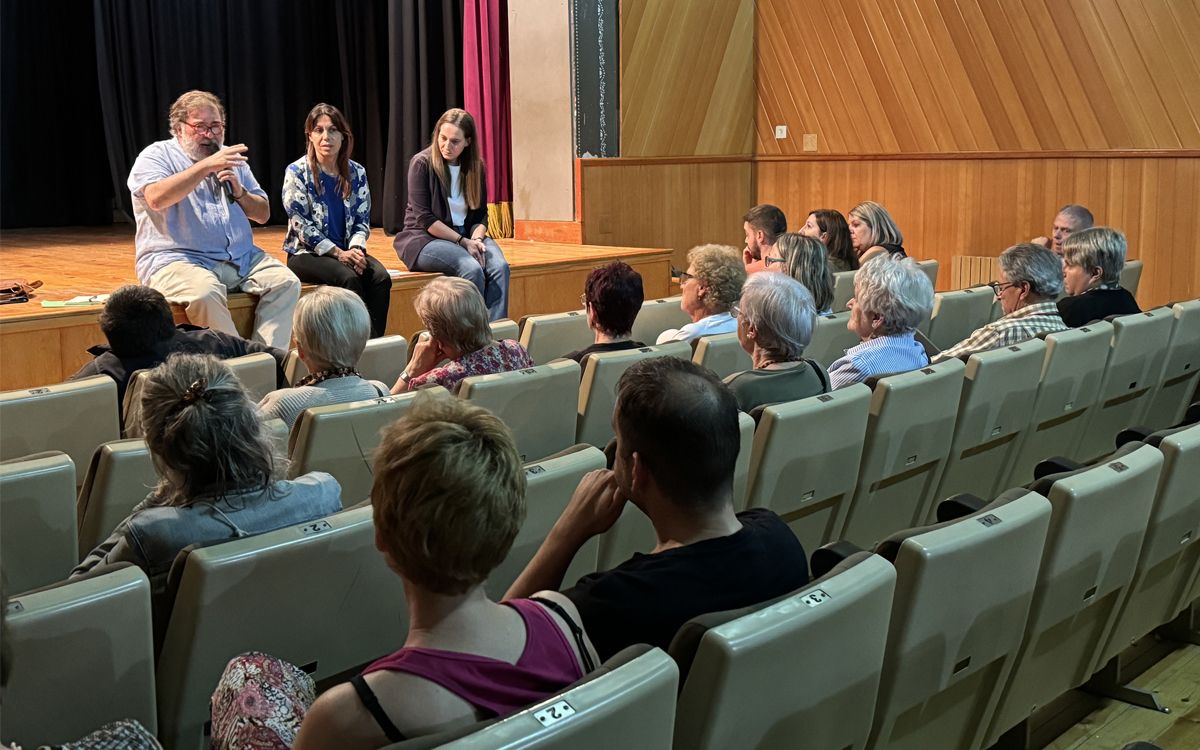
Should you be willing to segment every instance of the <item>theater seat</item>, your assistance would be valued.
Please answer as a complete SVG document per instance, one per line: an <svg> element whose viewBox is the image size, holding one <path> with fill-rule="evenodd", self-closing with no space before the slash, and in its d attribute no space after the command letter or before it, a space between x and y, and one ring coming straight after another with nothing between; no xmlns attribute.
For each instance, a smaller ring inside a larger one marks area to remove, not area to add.
<svg viewBox="0 0 1200 750"><path fill-rule="evenodd" d="M577 407L577 419L576 442L589 444L603 448L614 435L611 424L611 420L615 401L615 389L621 376L628 367L639 360L663 356L671 356L691 360L692 352L688 341L676 341L659 346L651 346L630 350L591 354L585 359Z"/></svg>
<svg viewBox="0 0 1200 750"><path fill-rule="evenodd" d="M864 747L874 710L897 573L880 557L864 552L850 557L825 576L794 593L766 605L701 616L685 623L670 645L670 651L685 675L675 719L675 747L689 750L711 748L841 748Z"/></svg>
<svg viewBox="0 0 1200 750"><path fill-rule="evenodd" d="M818 315L809 346L804 351L804 356L817 362L827 370L833 362L844 356L846 350L860 343L860 337L847 329L850 312L839 312L831 315Z"/></svg>
<svg viewBox="0 0 1200 750"><path fill-rule="evenodd" d="M917 265L920 269L928 278L932 288L936 290L938 273L940 264L938 260L932 259L917 261Z"/></svg>
<svg viewBox="0 0 1200 750"><path fill-rule="evenodd" d="M694 340L693 362L709 369L722 379L730 375L752 369L753 365L750 355L743 349L736 332L701 337Z"/></svg>
<svg viewBox="0 0 1200 750"><path fill-rule="evenodd" d="M427 393L447 398L451 395L439 385L416 392L349 403L309 408L300 414L291 432L289 477L293 478L312 471L324 471L334 476L341 483L343 507L349 507L368 499L373 482L374 452L380 442L382 430L404 415L420 393Z"/></svg>
<svg viewBox="0 0 1200 750"><path fill-rule="evenodd" d="M690 316L680 308L682 296L645 300L632 328L631 339L652 345L661 333L669 329L676 329L692 322Z"/></svg>
<svg viewBox="0 0 1200 750"><path fill-rule="evenodd" d="M848 310L848 301L854 297L854 282L856 271L852 271L837 272L833 274L834 280L834 294L831 309L831 313L839 313Z"/></svg>
<svg viewBox="0 0 1200 750"><path fill-rule="evenodd" d="M52 451L0 462L0 567L3 571L6 592L20 593L64 579L79 561L75 517L75 468L69 456L62 452Z"/></svg>
<svg viewBox="0 0 1200 750"><path fill-rule="evenodd" d="M109 442L99 446L90 463L77 502L78 530L78 547L80 560L112 533L116 526L128 516L133 507L146 498L157 484L159 477L144 438L135 438Z"/></svg>
<svg viewBox="0 0 1200 750"><path fill-rule="evenodd" d="M1126 260L1119 277L1119 285L1136 297L1143 269L1143 262L1140 260Z"/></svg>
<svg viewBox="0 0 1200 750"><path fill-rule="evenodd" d="M534 461L569 447L575 443L576 415L580 385L580 366L572 360L559 360L551 363L504 373L474 376L463 379L458 396L486 409L497 416L511 429L523 461Z"/></svg>
<svg viewBox="0 0 1200 750"><path fill-rule="evenodd" d="M120 564L101 568L81 580L60 583L10 599L6 615L6 648L12 647L12 669L3 699L4 742L33 747L71 742L111 721L135 718L152 733L157 729L150 588L146 575L136 566Z"/></svg>
<svg viewBox="0 0 1200 750"><path fill-rule="evenodd" d="M318 681L356 667L399 648L405 639L407 612L402 583L377 550L370 506L344 511L320 520L214 545L186 548L176 559L168 579L173 605L158 660L156 674L160 739L175 750L200 747L211 694L229 659L247 651L262 651L300 666Z"/></svg>
<svg viewBox="0 0 1200 750"><path fill-rule="evenodd" d="M363 378L378 380L390 386L398 379L408 359L408 344L404 337L398 334L369 339L355 367ZM297 350L289 350L284 366L284 375L292 386L309 374L308 367L300 360Z"/></svg>
<svg viewBox="0 0 1200 750"><path fill-rule="evenodd" d="M584 309L561 313L527 316L521 320L520 342L526 349L535 365L545 364L566 354L587 347L593 343L594 337L588 325L587 313Z"/></svg>
<svg viewBox="0 0 1200 750"><path fill-rule="evenodd" d="M44 387L0 393L0 423L5 426L0 432L0 461L52 450L62 451L68 455L76 467L86 467L99 444L120 438L120 432L115 381L106 376L97 376ZM77 482L82 480L81 472L76 477Z"/></svg>
<svg viewBox="0 0 1200 750"><path fill-rule="evenodd" d="M263 351L223 360L240 382L250 401L257 404L267 393L276 390L277 382L276 376L277 364L275 358ZM148 370L138 370L131 375L125 394L122 411L124 418L124 438L144 437L140 422L142 413L141 396Z"/></svg>
<svg viewBox="0 0 1200 750"><path fill-rule="evenodd" d="M1171 309L1174 318L1163 370L1146 412L1141 421L1153 429L1163 429L1180 424L1186 409L1196 393L1200 375L1200 299L1176 303Z"/></svg>
<svg viewBox="0 0 1200 750"><path fill-rule="evenodd" d="M994 295L990 287L982 286L935 294L931 320L928 331L928 339L940 350L947 349L965 339L976 330L989 322Z"/></svg>
<svg viewBox="0 0 1200 750"><path fill-rule="evenodd" d="M520 333L518 324L514 321L510 319L502 319L488 323L493 333L493 339L497 341L508 340L518 340Z"/></svg>

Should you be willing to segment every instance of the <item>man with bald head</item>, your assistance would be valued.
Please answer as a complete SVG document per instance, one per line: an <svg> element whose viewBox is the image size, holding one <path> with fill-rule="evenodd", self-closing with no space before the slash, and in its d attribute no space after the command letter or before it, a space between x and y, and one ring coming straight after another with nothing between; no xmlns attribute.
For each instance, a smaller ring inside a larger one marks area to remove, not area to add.
<svg viewBox="0 0 1200 750"><path fill-rule="evenodd" d="M1090 228L1094 225L1094 216L1087 208L1077 204L1068 204L1059 211L1054 220L1052 230L1052 237L1037 237L1030 242L1051 250L1061 258L1063 254L1062 243L1074 232Z"/></svg>

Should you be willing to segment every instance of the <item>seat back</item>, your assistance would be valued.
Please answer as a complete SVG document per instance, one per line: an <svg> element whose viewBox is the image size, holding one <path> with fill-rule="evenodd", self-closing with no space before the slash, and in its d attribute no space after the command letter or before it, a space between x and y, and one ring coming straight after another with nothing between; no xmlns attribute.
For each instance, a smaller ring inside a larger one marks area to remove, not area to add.
<svg viewBox="0 0 1200 750"><path fill-rule="evenodd" d="M894 559L897 581L872 737L872 748L913 747L979 749L1003 685L1013 666L1027 619L1051 515L1050 502L1036 493L1016 488L978 512L956 520L903 533L886 541L879 551Z"/></svg>
<svg viewBox="0 0 1200 750"><path fill-rule="evenodd" d="M1095 459L1112 451L1116 434L1127 427L1137 425L1149 404L1154 388L1158 385L1174 320L1173 312L1167 308L1159 308L1147 312L1116 317L1112 320L1113 334L1106 366L1100 385L1096 405L1089 415L1075 452L1078 459L1085 461Z"/></svg>
<svg viewBox="0 0 1200 750"><path fill-rule="evenodd" d="M286 356L282 367L285 377L290 385L294 387L298 381L310 374L308 368L300 358L297 349L290 349Z"/></svg>
<svg viewBox="0 0 1200 750"><path fill-rule="evenodd" d="M585 348L594 342L594 337L588 323L586 309L560 313L527 316L521 320L520 342L526 349L535 365L541 365L561 357L570 352Z"/></svg>
<svg viewBox="0 0 1200 750"><path fill-rule="evenodd" d="M276 390L277 383L276 370L276 361L271 355L263 352L259 352L224 360L241 383L251 401L258 403L266 394Z"/></svg>
<svg viewBox="0 0 1200 750"><path fill-rule="evenodd" d="M373 482L374 451L379 445L382 430L405 414L419 393L431 392L442 397L449 397L449 393L439 386L417 392L341 404L310 408L301 413L291 432L289 476L293 478L312 471L324 471L338 479L342 489L343 506L350 507L368 498Z"/></svg>
<svg viewBox="0 0 1200 750"><path fill-rule="evenodd" d="M408 341L400 334L369 339L358 361L356 368L363 378L377 380L389 386L397 381L408 359Z"/></svg>
<svg viewBox="0 0 1200 750"><path fill-rule="evenodd" d="M120 437L116 382L106 376L98 376L49 386L0 393L0 423L5 426L0 432L0 461L52 450L66 452L76 467L87 466L98 445Z"/></svg>
<svg viewBox="0 0 1200 750"><path fill-rule="evenodd" d="M753 363L749 355L743 348L736 332L701 337L695 340L695 346L692 359L695 363L707 368L723 379L732 374L752 369Z"/></svg>
<svg viewBox="0 0 1200 750"><path fill-rule="evenodd" d="M508 340L518 340L520 332L517 322L507 318L490 322L489 325L492 331L493 339L497 341Z"/></svg>
<svg viewBox="0 0 1200 750"><path fill-rule="evenodd" d="M940 264L936 259L917 261L917 265L923 273L924 272L929 279L932 288L936 290L938 273Z"/></svg>
<svg viewBox="0 0 1200 750"><path fill-rule="evenodd" d="M1140 260L1126 260L1119 277L1119 285L1136 297L1143 269L1143 262Z"/></svg>
<svg viewBox="0 0 1200 750"><path fill-rule="evenodd" d="M681 748L726 748L865 747L874 708L896 574L890 565L879 556L859 552L819 580L789 596L768 605L700 617L686 623L671 645L671 654L683 664L689 664L675 717L675 746ZM796 654L804 654L803 665L796 663Z"/></svg>
<svg viewBox="0 0 1200 750"><path fill-rule="evenodd" d="M3 702L5 742L31 747L69 743L107 723L122 719L137 719L152 733L157 729L150 585L145 573L135 566L121 564L73 582L65 582L11 599L6 612L6 647L12 647L13 662Z"/></svg>
<svg viewBox="0 0 1200 750"><path fill-rule="evenodd" d="M1197 384L1200 379L1200 298L1176 304L1171 308L1174 320L1161 377L1142 422L1154 429L1162 429L1180 424L1186 410L1197 389Z"/></svg>
<svg viewBox="0 0 1200 750"><path fill-rule="evenodd" d="M523 461L534 461L575 444L576 414L580 384L580 366L572 360L559 360L551 363L504 373L467 377L462 382L458 396L495 413L512 431Z"/></svg>
<svg viewBox="0 0 1200 750"><path fill-rule="evenodd" d="M811 551L833 539L839 505L849 501L854 489L862 453L872 392L866 385L859 383L832 392L796 401L768 406L764 409L755 432L750 463L746 507L766 507L780 515L797 536L805 550Z"/></svg>
<svg viewBox="0 0 1200 750"><path fill-rule="evenodd" d="M261 651L301 666L317 681L356 667L398 648L404 641L407 617L402 583L375 548L371 507L347 510L319 520L255 536L182 551L170 575L177 588L157 667L157 693L161 735L166 747L200 748L212 691L229 659L247 651Z"/></svg>
<svg viewBox="0 0 1200 750"><path fill-rule="evenodd" d="M680 308L681 296L645 300L633 325L631 335L632 340L652 344L662 332L674 328L679 328L691 322L691 317Z"/></svg>
<svg viewBox="0 0 1200 750"><path fill-rule="evenodd" d="M748 484L750 462L751 464L756 424L754 420L748 413L739 412L739 450L735 466L732 497L733 506L736 510L745 507L746 492Z"/></svg>
<svg viewBox="0 0 1200 750"><path fill-rule="evenodd" d="M844 356L846 350L860 343L859 336L847 328L850 316L848 310L828 315L818 315L809 346L804 351L805 357L814 360L827 370L833 362Z"/></svg>
<svg viewBox="0 0 1200 750"><path fill-rule="evenodd" d="M848 302L854 295L854 282L856 271L852 271L837 272L833 274L834 280L834 295L831 310L834 313L838 313L848 310Z"/></svg>
<svg viewBox="0 0 1200 750"><path fill-rule="evenodd" d="M534 556L563 512L584 475L590 471L605 468L606 462L603 452L593 446L578 446L578 450L526 465L526 518L505 560L489 576L484 588L492 599L500 601ZM571 586L583 575L595 572L599 540L593 536L578 552L562 581L564 587Z"/></svg>
<svg viewBox="0 0 1200 750"><path fill-rule="evenodd" d="M4 574L6 591L20 593L64 579L78 562L74 499L76 486L74 465L67 454L57 451L50 451L0 462L0 567Z"/></svg>
<svg viewBox="0 0 1200 750"><path fill-rule="evenodd" d="M836 536L866 547L898 530L920 525L932 501L948 455L963 381L964 364L956 358L921 369L881 378L874 385L863 453L854 494L850 502L841 504Z"/></svg>
<svg viewBox="0 0 1200 750"><path fill-rule="evenodd" d="M1018 438L1029 423L1045 357L1046 344L1038 338L1015 345L974 354L968 359L949 458L934 497L943 499L962 492L970 492L982 497L994 497L1002 491L1016 456Z"/></svg>
<svg viewBox="0 0 1200 750"><path fill-rule="evenodd" d="M1032 711L1086 681L1113 625L1120 600L1133 575L1146 529L1163 461L1162 454L1153 447L1135 444L1114 454L1109 460L1080 470L1039 480L1033 488L1051 500L1052 515L1027 625L1015 665L1003 691L985 742L989 746L999 735L1029 716Z"/></svg>
<svg viewBox="0 0 1200 750"><path fill-rule="evenodd" d="M1046 352L1040 381L1029 421L1018 439L1017 455L1004 486L1024 485L1033 480L1033 470L1037 462L1054 455L1071 456L1082 432L1085 419L1096 401L1112 336L1112 326L1107 321L1045 335Z"/></svg>
<svg viewBox="0 0 1200 750"><path fill-rule="evenodd" d="M615 401L615 388L623 372L635 362L642 359L663 356L673 356L689 360L692 355L690 342L678 341L658 346L651 346L630 350L591 354L585 359L577 407L577 419L576 442L589 444L603 448L614 435L611 424L611 420Z"/></svg>
<svg viewBox="0 0 1200 750"><path fill-rule="evenodd" d="M994 295L990 287L982 286L935 294L931 320L928 333L929 340L940 350L947 349L965 339L976 330L989 322Z"/></svg>
<svg viewBox="0 0 1200 750"><path fill-rule="evenodd" d="M129 515L134 506L143 500L157 484L159 477L144 438L135 438L109 442L100 446L92 458L77 500L78 552L81 559L109 536L119 523Z"/></svg>

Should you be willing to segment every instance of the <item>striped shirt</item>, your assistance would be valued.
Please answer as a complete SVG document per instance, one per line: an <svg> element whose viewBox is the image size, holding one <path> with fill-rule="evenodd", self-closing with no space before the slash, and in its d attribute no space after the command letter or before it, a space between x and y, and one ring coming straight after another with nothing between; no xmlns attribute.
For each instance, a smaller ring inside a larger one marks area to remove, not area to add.
<svg viewBox="0 0 1200 750"><path fill-rule="evenodd" d="M845 356L835 361L829 368L830 384L834 390L864 381L870 377L914 370L928 365L929 359L923 346L915 340L913 331L903 334L879 337L867 340L847 350Z"/></svg>
<svg viewBox="0 0 1200 750"><path fill-rule="evenodd" d="M938 362L1017 344L1036 337L1040 334L1061 331L1067 328L1054 301L1046 301L1021 308L997 320L982 326L958 344L937 354L933 361Z"/></svg>

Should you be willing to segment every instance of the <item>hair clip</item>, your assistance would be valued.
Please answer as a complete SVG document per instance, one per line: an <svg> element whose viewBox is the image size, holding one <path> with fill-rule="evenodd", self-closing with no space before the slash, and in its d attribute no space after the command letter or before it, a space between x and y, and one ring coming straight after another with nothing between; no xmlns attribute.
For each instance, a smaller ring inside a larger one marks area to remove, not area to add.
<svg viewBox="0 0 1200 750"><path fill-rule="evenodd" d="M198 399L202 399L207 402L211 402L212 392L207 389L208 384L206 378L202 377L192 382L192 383L181 397L181 401L185 404L192 404Z"/></svg>

